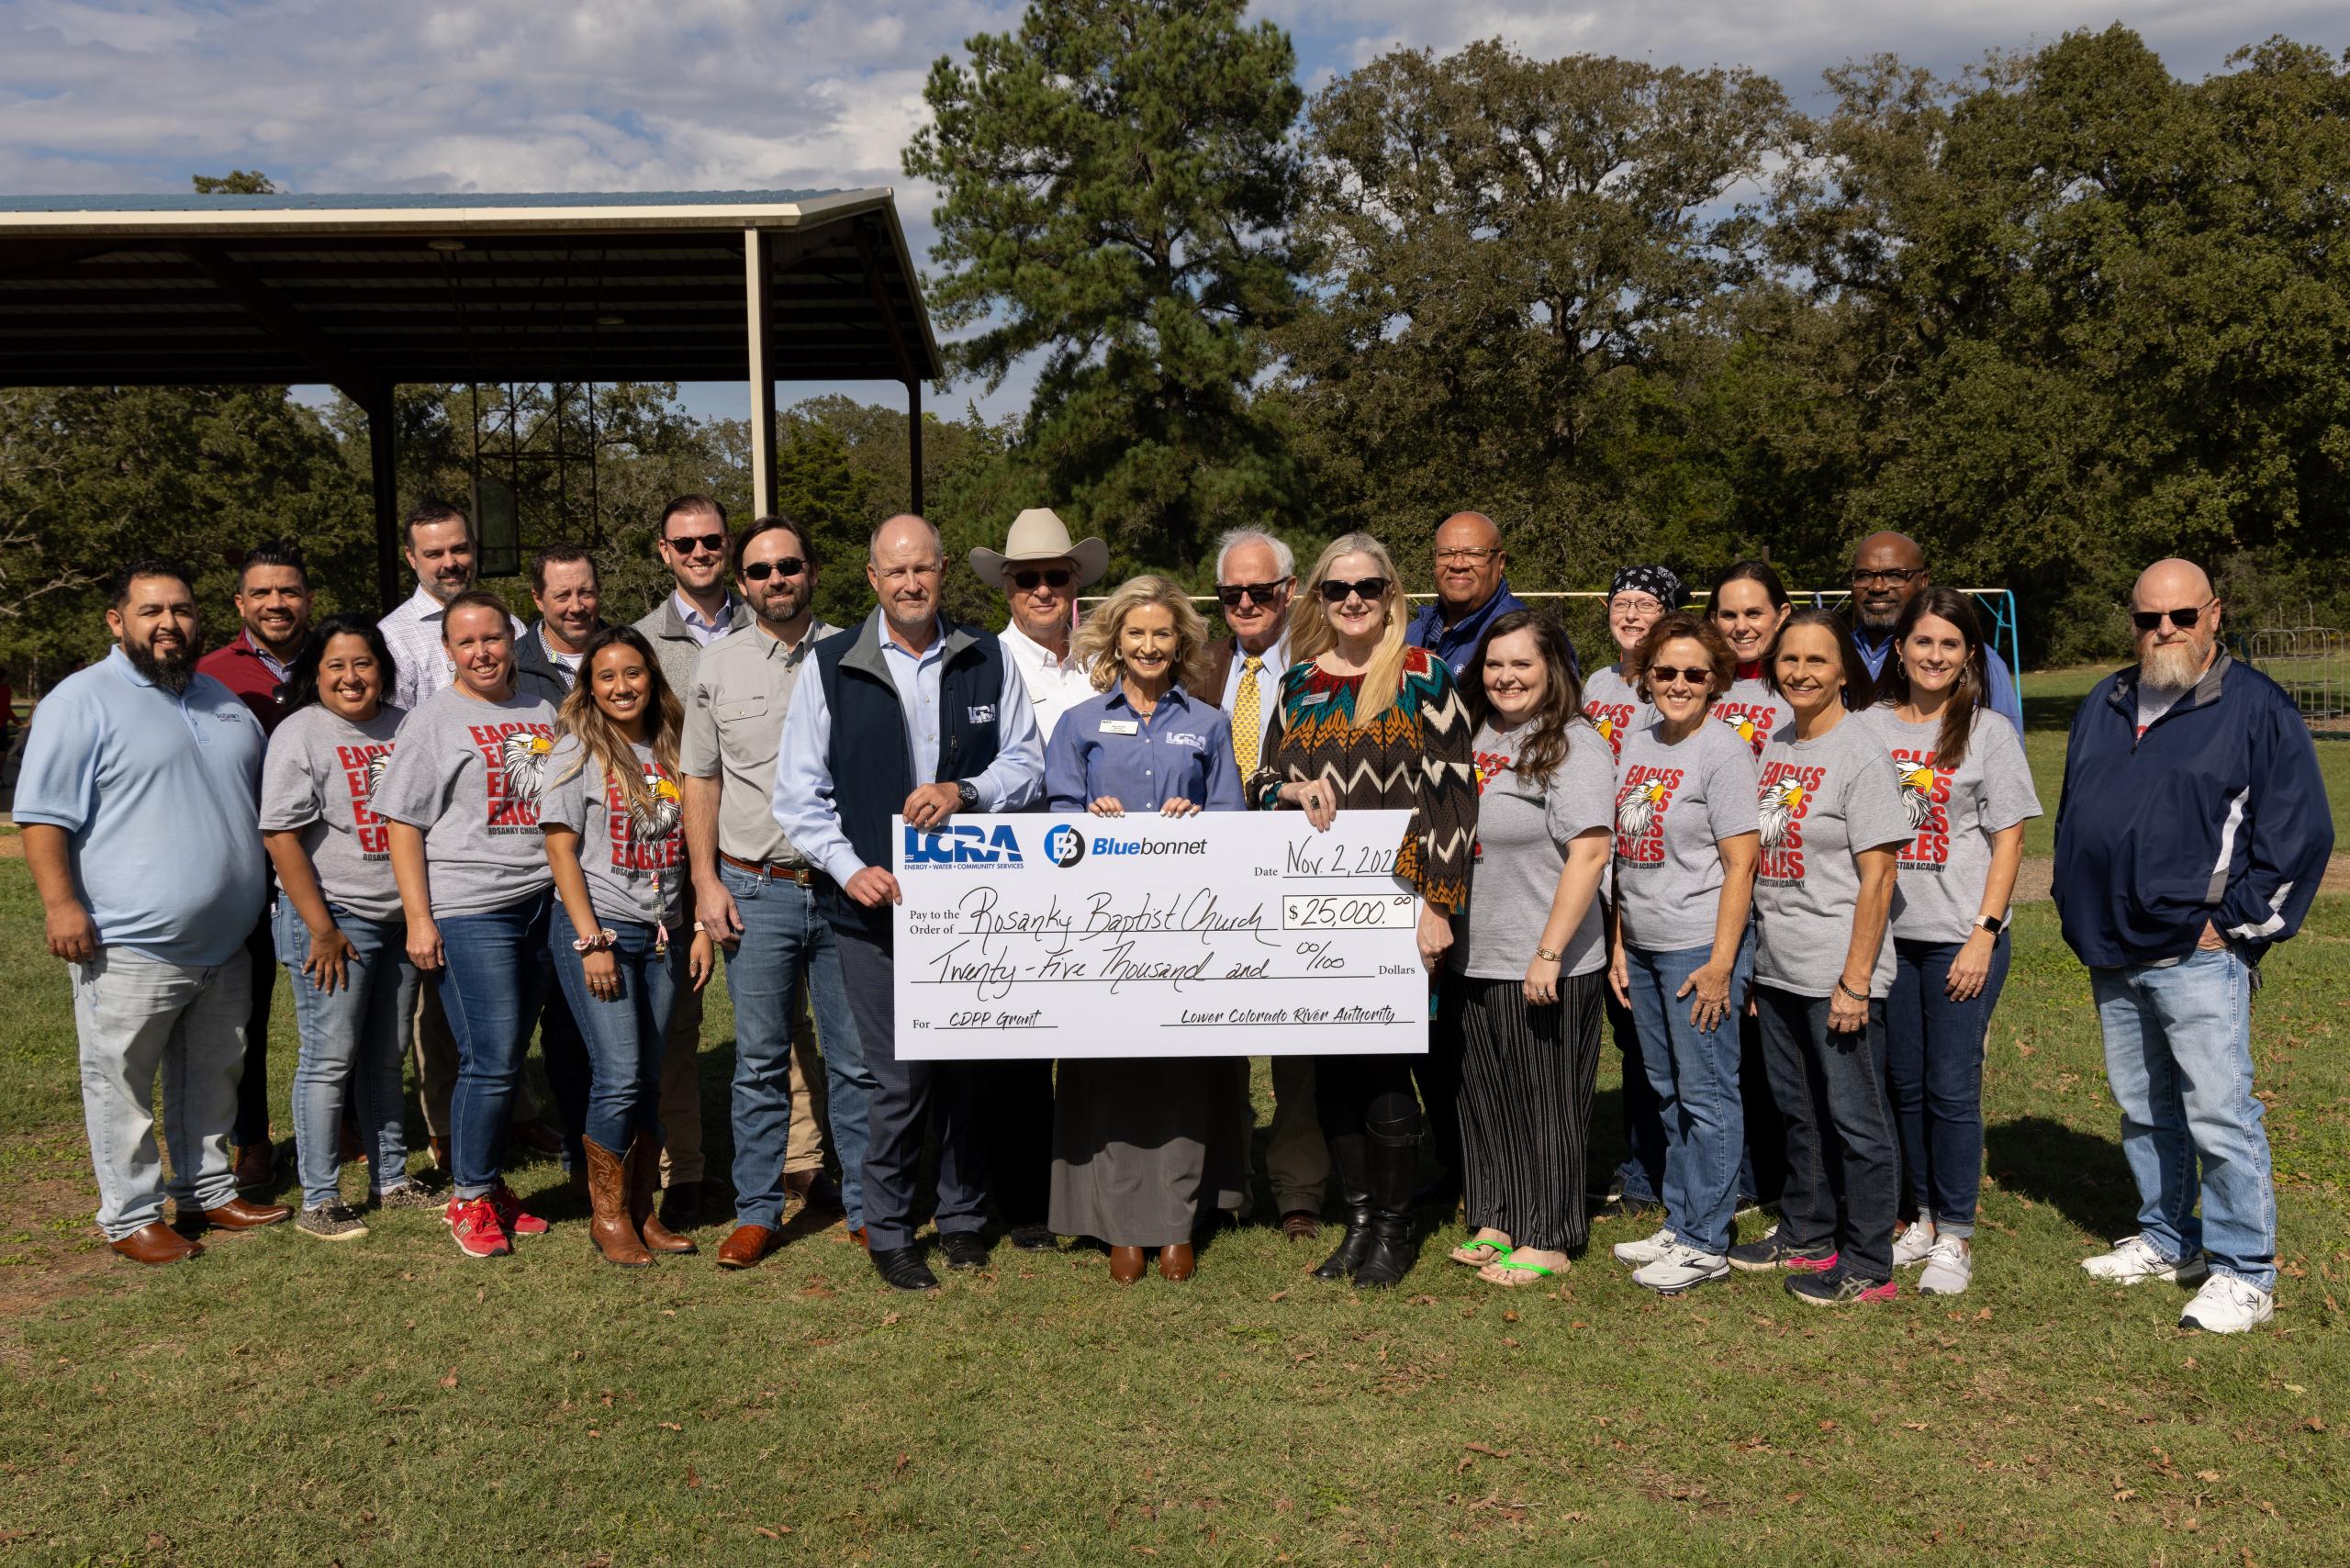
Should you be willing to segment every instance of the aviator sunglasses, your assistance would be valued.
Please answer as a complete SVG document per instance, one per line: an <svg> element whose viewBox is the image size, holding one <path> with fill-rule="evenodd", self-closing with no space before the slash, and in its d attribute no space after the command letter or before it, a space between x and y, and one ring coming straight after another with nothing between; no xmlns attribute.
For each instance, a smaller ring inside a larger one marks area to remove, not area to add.
<svg viewBox="0 0 2350 1568"><path fill-rule="evenodd" d="M1012 572L1009 576L1015 588L1023 591L1033 591L1041 582L1056 589L1066 588L1072 580L1073 573L1064 567L1041 570L1030 569Z"/></svg>

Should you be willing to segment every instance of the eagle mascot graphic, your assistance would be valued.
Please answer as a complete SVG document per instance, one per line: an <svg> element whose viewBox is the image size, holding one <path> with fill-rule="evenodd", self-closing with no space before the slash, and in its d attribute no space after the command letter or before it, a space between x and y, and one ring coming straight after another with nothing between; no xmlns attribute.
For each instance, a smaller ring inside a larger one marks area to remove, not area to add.
<svg viewBox="0 0 2350 1568"><path fill-rule="evenodd" d="M387 750L372 756L368 762L365 772L367 799L370 804L391 758L391 752Z"/></svg>
<svg viewBox="0 0 2350 1568"><path fill-rule="evenodd" d="M1662 779L1653 779L1645 783L1629 786L1619 798L1617 810L1616 832L1619 838L1629 841L1644 836L1651 827L1665 794L1665 785Z"/></svg>
<svg viewBox="0 0 2350 1568"><path fill-rule="evenodd" d="M639 843L656 842L668 836L677 825L681 813L681 796L678 785L648 767L643 776L644 796L631 804L630 812L632 830Z"/></svg>
<svg viewBox="0 0 2350 1568"><path fill-rule="evenodd" d="M1806 791L1800 780L1795 778L1784 778L1763 788L1759 798L1761 848L1776 849L1783 846L1788 829L1799 814L1806 798Z"/></svg>
<svg viewBox="0 0 2350 1568"><path fill-rule="evenodd" d="M1755 745L1758 729L1757 721L1751 714L1726 715L1721 716L1721 722L1732 729L1751 749Z"/></svg>
<svg viewBox="0 0 2350 1568"><path fill-rule="evenodd" d="M1908 823L1912 830L1922 828L1931 815L1935 775L1932 767L1895 760L1892 764L1896 773Z"/></svg>
<svg viewBox="0 0 2350 1568"><path fill-rule="evenodd" d="M504 775L509 792L523 798L535 798L541 790L547 762L554 745L551 737L524 731L508 735L502 743L501 753Z"/></svg>

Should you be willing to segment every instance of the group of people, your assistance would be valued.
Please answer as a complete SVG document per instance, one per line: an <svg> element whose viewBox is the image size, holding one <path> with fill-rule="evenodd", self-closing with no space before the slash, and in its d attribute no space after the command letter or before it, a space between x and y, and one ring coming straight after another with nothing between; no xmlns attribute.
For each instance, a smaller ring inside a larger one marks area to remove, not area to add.
<svg viewBox="0 0 2350 1568"><path fill-rule="evenodd" d="M865 562L876 608L846 629L814 618L815 542L786 517L732 532L714 500L681 496L659 521L675 591L633 627L603 623L592 557L552 548L532 562L533 623L476 587L471 522L436 503L405 521L417 595L382 620L311 617L299 554L265 544L241 568L239 637L204 660L187 575L154 559L124 569L107 617L118 648L38 708L16 805L56 955L72 965L85 1109L108 1240L142 1263L195 1256L200 1232L292 1222L322 1240L364 1237L367 1209L341 1200L342 1165L364 1159L371 1206L438 1204L465 1255L492 1258L548 1229L507 1183L509 1147L538 1140L586 1191L593 1247L621 1267L697 1249L699 991L722 960L734 1009L733 1225L717 1263L751 1268L780 1245L787 1194L837 1206L890 1286L937 1285L915 1230L929 1218L949 1268L982 1267L992 1224L1024 1249L1093 1238L1117 1281L1190 1277L1202 1228L1250 1210L1253 1116L1244 1058L981 1062L900 1059L893 995L891 834L968 812L1301 811L1315 829L1364 809L1409 812L1394 869L1419 897L1416 942L1435 994L1428 1053L1276 1057L1265 1173L1285 1236L1313 1238L1335 1186L1345 1228L1317 1277L1390 1287L1416 1262L1415 1207L1461 1203L1470 1234L1449 1257L1504 1287L1553 1279L1584 1246L1599 1203L1662 1211L1655 1234L1613 1249L1639 1285L1674 1295L1751 1269L1818 1305L1891 1300L1907 1266L1928 1294L1967 1289L1983 1154L1982 1065L2033 791L2014 683L1965 596L1933 585L1913 541L1879 533L1852 560L1851 619L1796 606L1765 561L1724 569L1699 609L1662 565L1617 571L1606 604L1617 662L1584 678L1564 631L1510 593L1501 532L1474 511L1438 527L1432 599L1415 614L1385 546L1360 532L1334 540L1302 575L1287 544L1256 529L1217 542L1220 639L1173 581L1138 576L1077 617L1109 554L1036 508L968 565L1007 599L1001 634L946 617L941 537L919 516L884 521ZM2288 698L2220 646L2218 601L2198 568L2154 566L2132 593L2139 657L2081 706L2058 821L2055 890L2066 938L2091 969L2143 1228L2086 1268L2104 1279L2203 1281L2183 1324L2240 1330L2272 1310L2276 1219L2248 1045L2259 957L2298 927L2332 846L2313 749ZM302 1047L292 1092L299 1209L243 1195L267 1179L266 964L287 969ZM1589 1127L1603 1026L1624 1057L1624 1165L1590 1180ZM441 1187L408 1164L401 1075L413 1050ZM520 1070L535 1033L560 1126L545 1127ZM173 1174L162 1182L150 1108L160 1072ZM1418 1187L1424 1142L1443 1174Z"/></svg>

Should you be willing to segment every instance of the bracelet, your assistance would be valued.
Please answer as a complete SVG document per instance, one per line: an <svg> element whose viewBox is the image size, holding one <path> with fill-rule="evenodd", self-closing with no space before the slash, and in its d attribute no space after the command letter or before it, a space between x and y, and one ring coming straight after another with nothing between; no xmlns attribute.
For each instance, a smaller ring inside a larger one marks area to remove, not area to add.
<svg viewBox="0 0 2350 1568"><path fill-rule="evenodd" d="M1837 990L1849 999L1867 1004L1870 999L1866 994L1854 991L1840 978L1837 983Z"/></svg>
<svg viewBox="0 0 2350 1568"><path fill-rule="evenodd" d="M1551 950L1545 947L1538 946L1534 955L1537 959L1542 961L1556 962L1562 961L1562 952Z"/></svg>
<svg viewBox="0 0 2350 1568"><path fill-rule="evenodd" d="M617 942L617 933L605 927L591 936L575 938L572 944L575 952L583 954L610 949Z"/></svg>
<svg viewBox="0 0 2350 1568"><path fill-rule="evenodd" d="M706 925L701 920L696 920L692 925L692 932L697 935L704 934L706 930Z"/></svg>

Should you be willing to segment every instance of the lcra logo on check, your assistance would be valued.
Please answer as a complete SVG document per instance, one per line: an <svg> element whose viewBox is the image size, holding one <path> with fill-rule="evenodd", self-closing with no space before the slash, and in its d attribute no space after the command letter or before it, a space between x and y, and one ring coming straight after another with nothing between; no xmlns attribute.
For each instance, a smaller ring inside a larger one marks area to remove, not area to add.
<svg viewBox="0 0 2350 1568"><path fill-rule="evenodd" d="M1019 867L1025 863L1013 828L1009 823L1000 823L989 829L974 824L952 824L927 830L907 825L902 828L902 865L979 866L992 868Z"/></svg>

